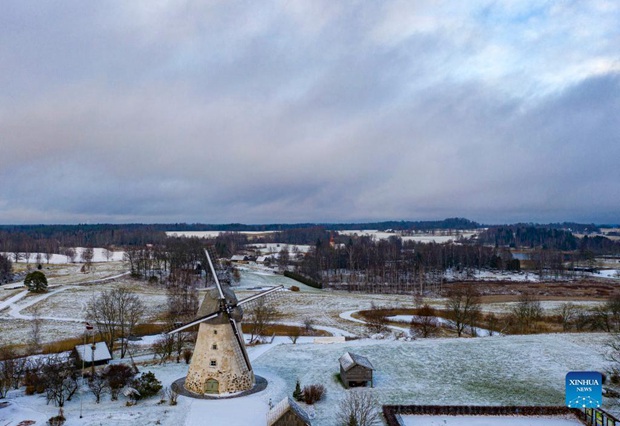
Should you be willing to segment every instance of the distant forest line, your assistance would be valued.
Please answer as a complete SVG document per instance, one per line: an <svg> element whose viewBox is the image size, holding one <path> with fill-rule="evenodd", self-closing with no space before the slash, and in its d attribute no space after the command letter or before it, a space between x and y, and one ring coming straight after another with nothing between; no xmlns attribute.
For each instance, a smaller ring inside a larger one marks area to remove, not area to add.
<svg viewBox="0 0 620 426"><path fill-rule="evenodd" d="M320 228L330 231L357 230L371 229L381 231L391 230L398 231L463 230L474 230L482 228L505 228L514 229L527 227L532 228L567 230L580 233L600 232L600 227L611 227L612 225L583 224L570 222L542 224L528 223L520 223L508 225L485 225L463 218L448 218L443 220L427 221L392 221L349 223L308 223L286 224L242 224L238 223L224 224L177 223L159 224L77 224L43 225L39 224L25 225L0 225L0 241L18 239L23 236L33 240L56 239L62 245L96 246L115 245L121 246L132 245L141 245L147 243L156 243L166 238L165 232L170 231L188 232L195 231L244 232L272 232Z"/></svg>
<svg viewBox="0 0 620 426"><path fill-rule="evenodd" d="M541 277L563 278L573 276L577 266L583 262L593 267L594 256L620 253L620 242L600 235L587 235L600 232L600 227L590 224L519 224L496 226L484 226L466 219L454 218L440 221L406 222L380 222L359 224L243 225L162 224L32 225L0 226L0 252L7 252L9 256L0 256L0 281L8 281L11 277L10 257L17 261L27 252L56 253L75 256L74 247L101 247L124 251L133 276L161 280L174 271L190 270L202 260L204 247L213 246L217 256L226 258L243 251L249 243L279 243L283 245L310 245L311 249L305 253L296 251L294 255L282 246L277 261L282 270L292 267L297 272L323 285L366 291L393 292L423 291L441 285L450 269L456 276L473 277L473 271L487 268L519 272L522 266L520 260L513 257L513 250L529 250L528 268L536 270ZM418 231L445 230L457 243L424 243L401 238L397 232L385 239L375 239L371 236L342 234L337 231L357 229L392 230L408 234ZM167 236L165 231L206 231L220 231L219 235L206 239ZM248 235L239 231L271 231L261 235ZM474 237L468 237L464 230L479 230ZM573 233L586 234L579 238Z"/></svg>
<svg viewBox="0 0 620 426"><path fill-rule="evenodd" d="M597 233L606 225L582 224L569 222L544 224L522 223L507 225L485 225L463 218L449 218L444 220L428 221L391 221L356 223L331 223L317 224L313 223L249 225L236 223L230 224L192 224L182 223L160 224L88 224L66 225L0 225L0 250L7 252L18 250L43 252L47 250L65 247L119 247L142 246L146 244L161 244L167 239L166 231L219 231L225 233L244 232L273 232L277 234L260 237L256 242L278 242L292 244L315 244L318 238L325 238L325 233L330 231L357 230L369 229L382 231L386 230L420 232L435 230L452 230L456 231L488 229L481 234L480 241L486 244L504 245L514 247L534 247L547 245L551 248L566 250L573 250L577 248L576 238L570 236L571 232L584 233ZM344 243L348 237L340 236Z"/></svg>

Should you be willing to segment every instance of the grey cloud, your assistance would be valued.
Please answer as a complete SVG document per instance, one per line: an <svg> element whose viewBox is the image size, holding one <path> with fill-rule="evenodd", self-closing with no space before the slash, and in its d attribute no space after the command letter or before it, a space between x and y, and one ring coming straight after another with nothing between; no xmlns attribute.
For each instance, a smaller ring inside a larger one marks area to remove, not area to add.
<svg viewBox="0 0 620 426"><path fill-rule="evenodd" d="M107 3L103 6L79 2L36 8L24 1L0 5L0 130L0 222L146 221L257 222L408 219L465 216L481 221L546 220L610 221L618 214L618 177L618 77L613 69L544 87L539 61L548 47L551 57L574 49L576 58L566 57L567 66L577 65L587 55L584 46L561 45L555 23L540 13L535 30L552 34L548 45L540 35L534 59L528 63L522 41L512 42L509 34L498 33L501 19L491 13L479 21L481 2L463 18L454 13L435 17L436 27L417 32L396 24L386 5L326 6L325 13L314 3L299 3L310 10L301 12L277 3L170 4L159 9L149 3ZM481 62L489 45L497 42L515 48L514 64L497 62L499 72L470 67ZM607 42L596 43L597 55L613 55ZM517 13L513 28L527 28L523 17ZM511 11L491 9L504 19ZM617 30L608 29L610 38L617 37Z"/></svg>

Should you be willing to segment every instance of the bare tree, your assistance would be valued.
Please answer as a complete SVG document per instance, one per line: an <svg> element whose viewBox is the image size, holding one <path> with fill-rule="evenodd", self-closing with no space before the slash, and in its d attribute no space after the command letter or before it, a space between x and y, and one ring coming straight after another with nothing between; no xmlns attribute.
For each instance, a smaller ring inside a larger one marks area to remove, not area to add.
<svg viewBox="0 0 620 426"><path fill-rule="evenodd" d="M457 334L460 338L468 325L474 327L480 315L480 296L476 289L470 285L464 288L458 288L450 290L447 295L446 309L450 311L452 320L454 321Z"/></svg>
<svg viewBox="0 0 620 426"><path fill-rule="evenodd" d="M67 258L67 262L73 263L75 260L76 256L76 252L74 248L72 247L68 247L64 249L64 254Z"/></svg>
<svg viewBox="0 0 620 426"><path fill-rule="evenodd" d="M286 270L290 260L290 256L288 248L288 246L285 246L279 251L277 261L278 261L278 265L281 270Z"/></svg>
<svg viewBox="0 0 620 426"><path fill-rule="evenodd" d="M519 298L517 303L512 310L512 314L514 321L515 330L520 333L530 333L536 331L536 322L539 321L542 316L543 311L539 299L528 293L523 293Z"/></svg>
<svg viewBox="0 0 620 426"><path fill-rule="evenodd" d="M292 330L290 335L288 336L292 343L295 344L300 336L300 331L298 327L294 327L294 329Z"/></svg>
<svg viewBox="0 0 620 426"><path fill-rule="evenodd" d="M5 387L4 391L0 390L0 397L4 392L4 397L7 391L12 387L14 389L18 389L20 382L26 371L27 365L27 358L19 356L11 347L2 347L0 350L0 388Z"/></svg>
<svg viewBox="0 0 620 426"><path fill-rule="evenodd" d="M43 373L47 402L53 401L56 406L60 407L64 406L65 401L70 401L72 397L78 389L77 375L70 360L64 359L57 355L47 357L45 365L43 367Z"/></svg>
<svg viewBox="0 0 620 426"><path fill-rule="evenodd" d="M314 323L315 323L314 319L310 317L306 317L303 322L304 328L307 333L311 332L313 331Z"/></svg>
<svg viewBox="0 0 620 426"><path fill-rule="evenodd" d="M410 333L415 336L419 333L420 337L426 338L431 337L436 335L438 330L438 322L435 314L435 310L427 304L424 304L418 311L417 317L413 317L410 326Z"/></svg>
<svg viewBox="0 0 620 426"><path fill-rule="evenodd" d="M170 405L175 406L173 405L177 405L177 402L179 394L171 387L166 387L164 390L164 395L168 398L169 404Z"/></svg>
<svg viewBox="0 0 620 426"><path fill-rule="evenodd" d="M40 306L35 304L32 308L32 319L30 322L30 334L29 350L32 354L38 352L41 348L41 329L42 321L40 313Z"/></svg>
<svg viewBox="0 0 620 426"><path fill-rule="evenodd" d="M49 264L54 252L54 245L50 242L48 242L45 246L45 257L47 264Z"/></svg>
<svg viewBox="0 0 620 426"><path fill-rule="evenodd" d="M572 303L568 302L562 304L560 308L560 314L563 330L564 331L568 331L571 327L576 316L577 312L576 306Z"/></svg>
<svg viewBox="0 0 620 426"><path fill-rule="evenodd" d="M173 352L175 344L175 336L168 334L162 334L155 342L152 347L155 357L159 358L159 364L164 364L168 360L169 360Z"/></svg>
<svg viewBox="0 0 620 426"><path fill-rule="evenodd" d="M92 247L85 247L87 248L83 248L81 254L81 258L84 263L83 269L85 273L89 272L90 271L92 267L92 263L94 256L94 251Z"/></svg>
<svg viewBox="0 0 620 426"><path fill-rule="evenodd" d="M111 260L114 254L114 250L112 248L108 247L107 247L103 249L103 252L104 256L108 262Z"/></svg>
<svg viewBox="0 0 620 426"><path fill-rule="evenodd" d="M350 390L347 394L346 398L339 403L339 411L337 414L337 422L338 426L349 426L353 425L360 426L371 426L380 424L381 420L381 415L378 408L378 403L375 397L368 390Z"/></svg>
<svg viewBox="0 0 620 426"><path fill-rule="evenodd" d="M89 301L87 305L87 316L97 324L98 331L100 335L107 343L111 353L113 352L115 341L119 337L121 341L121 358L124 358L127 350L128 339L133 333L136 326L144 315L145 307L136 294L126 287L119 287L114 289L104 291L98 296L93 296Z"/></svg>
<svg viewBox="0 0 620 426"><path fill-rule="evenodd" d="M246 310L245 315L244 322L251 326L251 336L250 343L256 342L257 338L265 334L268 327L277 319L278 313L276 309L263 299L258 299L250 308Z"/></svg>
<svg viewBox="0 0 620 426"><path fill-rule="evenodd" d="M96 374L91 377L91 379L88 384L89 388L95 397L96 399L96 403L99 404L102 395L107 391L109 387L108 383L104 377L100 374Z"/></svg>

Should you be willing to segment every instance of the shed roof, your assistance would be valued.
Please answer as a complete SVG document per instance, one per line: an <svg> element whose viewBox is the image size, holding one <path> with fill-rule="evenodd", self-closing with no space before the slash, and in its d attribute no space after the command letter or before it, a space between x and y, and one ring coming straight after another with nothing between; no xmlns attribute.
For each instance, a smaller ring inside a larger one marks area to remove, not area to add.
<svg viewBox="0 0 620 426"><path fill-rule="evenodd" d="M348 371L356 365L359 365L369 369L374 370L374 368L370 362L366 357L348 352L341 356L339 360L340 364L344 370L344 371Z"/></svg>
<svg viewBox="0 0 620 426"><path fill-rule="evenodd" d="M96 342L94 352L92 349L92 344L74 346L79 360L81 361L84 355L84 361L89 363L94 361L95 362L111 360L112 358L106 343L104 342Z"/></svg>
<svg viewBox="0 0 620 426"><path fill-rule="evenodd" d="M274 406L267 414L267 425L271 426L277 422L289 409L294 412L296 416L302 420L305 424L310 426L311 422L309 417L307 413L291 398L287 397Z"/></svg>

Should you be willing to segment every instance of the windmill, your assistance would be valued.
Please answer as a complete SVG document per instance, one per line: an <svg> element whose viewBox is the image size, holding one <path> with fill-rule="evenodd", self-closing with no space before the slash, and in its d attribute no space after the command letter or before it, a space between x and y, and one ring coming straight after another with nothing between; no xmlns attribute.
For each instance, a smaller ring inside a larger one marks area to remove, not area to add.
<svg viewBox="0 0 620 426"><path fill-rule="evenodd" d="M238 301L236 296L231 288L221 285L211 259L209 252L205 250L206 257L215 282L215 287L206 294L195 319L167 333L176 333L199 324L198 336L187 376L185 380L185 389L198 394L219 394L239 392L251 389L255 383L254 373L246 350L240 324L243 314L242 305L259 299L282 288L282 286L277 286Z"/></svg>

